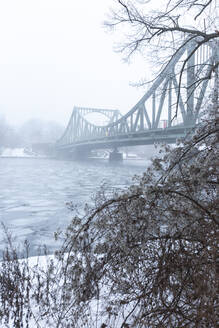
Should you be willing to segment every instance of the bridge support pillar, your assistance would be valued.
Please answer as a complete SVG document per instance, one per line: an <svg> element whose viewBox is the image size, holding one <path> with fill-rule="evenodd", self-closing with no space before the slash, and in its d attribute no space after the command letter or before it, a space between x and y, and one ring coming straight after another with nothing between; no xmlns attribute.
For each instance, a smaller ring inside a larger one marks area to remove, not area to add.
<svg viewBox="0 0 219 328"><path fill-rule="evenodd" d="M114 152L110 152L109 157L109 161L111 162L115 162L122 161L123 159L123 154L116 149L118 148L116 148L112 151Z"/></svg>
<svg viewBox="0 0 219 328"><path fill-rule="evenodd" d="M55 157L58 159L65 160L72 160L73 156L73 155L72 153L65 150L61 150L63 151L56 151Z"/></svg>
<svg viewBox="0 0 219 328"><path fill-rule="evenodd" d="M87 160L89 158L90 154L90 150L76 149L73 154L74 159L82 161L80 160Z"/></svg>

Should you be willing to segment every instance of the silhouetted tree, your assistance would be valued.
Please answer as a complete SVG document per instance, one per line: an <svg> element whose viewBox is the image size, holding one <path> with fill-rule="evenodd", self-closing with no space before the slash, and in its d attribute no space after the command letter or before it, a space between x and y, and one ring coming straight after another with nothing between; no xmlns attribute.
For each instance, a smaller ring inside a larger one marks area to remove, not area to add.
<svg viewBox="0 0 219 328"><path fill-rule="evenodd" d="M195 45L193 51L189 56L195 54L202 45L208 43L213 40L215 41L219 38L217 10L217 2L214 0L203 0L199 1L193 0L172 0L168 1L164 0L160 1L158 6L150 0L115 0L115 9L112 9L109 20L105 22L106 26L116 30L120 28L124 35L124 39L118 46L118 50L124 53L128 57L139 51L148 53L149 48L153 48L153 59L157 61L157 53L162 53L164 49L168 49L168 55L165 64L186 44L193 40ZM211 69L205 77L210 79L214 71L218 65L218 55L215 61L212 65ZM187 56L181 64L181 69L185 70L185 64L189 59ZM162 54L162 62L165 57Z"/></svg>
<svg viewBox="0 0 219 328"><path fill-rule="evenodd" d="M115 9L112 9L109 19L104 24L115 31L120 31L124 37L121 42L117 46L117 50L124 54L126 58L130 58L138 52L149 54L148 58L152 62L157 74L172 60L175 55L178 55L183 47L188 46L192 49L186 54L188 55L181 58L176 71L179 86L177 104L175 111L177 115L180 96L186 89L186 102L197 89L201 90L201 84L205 81L211 79L219 63L219 38L217 4L217 0L203 0L199 1L193 0L169 0L171 1L162 0L155 4L150 0L115 0ZM193 56L202 57L201 62L196 64L195 73L195 80L193 79L190 85L185 84L187 72L194 74L194 65L191 59ZM210 63L205 61L203 57L204 50L204 45L211 45L211 49L213 57ZM148 78L136 84L141 85L149 82Z"/></svg>
<svg viewBox="0 0 219 328"><path fill-rule="evenodd" d="M2 117L0 115L0 148L6 148L4 147L14 148L20 146L21 139L16 130L16 129L9 125L6 120Z"/></svg>
<svg viewBox="0 0 219 328"><path fill-rule="evenodd" d="M20 133L22 137L24 146L25 145L30 146L35 143L52 143L57 141L63 133L64 127L55 122L51 121L45 121L38 119L32 119L24 123L20 129Z"/></svg>

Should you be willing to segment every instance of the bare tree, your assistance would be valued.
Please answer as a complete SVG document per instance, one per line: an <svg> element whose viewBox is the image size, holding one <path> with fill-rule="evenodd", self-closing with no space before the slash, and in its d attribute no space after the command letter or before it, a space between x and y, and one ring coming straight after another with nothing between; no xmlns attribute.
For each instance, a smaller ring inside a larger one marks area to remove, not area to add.
<svg viewBox="0 0 219 328"><path fill-rule="evenodd" d="M60 294L61 299L56 298L55 306L64 314L62 321L68 320L75 327L147 327L151 328L166 327L170 328L181 327L207 327L216 328L218 321L218 297L217 293L218 275L218 254L217 250L218 230L218 169L217 165L218 145L218 123L215 119L215 104L208 107L211 116L200 125L194 136L183 142L173 150L166 146L162 157L154 159L151 165L142 176L135 179L133 185L119 194L117 192L110 194L104 186L95 197L94 207L85 206L85 215L76 215L64 235L65 240L62 249L57 252L57 259L62 269L56 278L64 288Z"/></svg>
<svg viewBox="0 0 219 328"><path fill-rule="evenodd" d="M156 4L149 0L145 1L135 0L115 0L115 8L112 9L108 21L105 22L105 26L122 33L124 39L117 46L117 50L125 54L125 58L129 58L139 51L144 54L148 54L150 48L150 57L155 67L159 68L160 73L182 49L189 46L192 49L182 59L178 66L178 80L179 87L176 112L179 104L180 94L185 87L187 88L187 101L203 81L211 79L213 74L217 68L219 62L218 51L219 45L218 14L218 6L216 0L203 0L199 1L193 0L178 0L160 1ZM203 54L204 45L210 46L213 56L211 63L205 61ZM189 85L183 85L183 78L187 74L196 75L191 81ZM195 72L193 56L200 56L200 62L197 66ZM148 78L139 83L136 85L141 85L149 82Z"/></svg>
<svg viewBox="0 0 219 328"><path fill-rule="evenodd" d="M125 35L125 42L120 44L120 51L125 52L127 56L131 56L135 52L139 50L144 50L150 46L161 48L161 49L169 47L172 51L171 56L177 52L187 43L191 40L195 40L196 46L193 51L195 52L205 43L219 38L219 32L216 26L218 22L216 1L212 0L203 0L199 1L193 0L172 0L159 2L159 6L160 10L151 10L152 1L126 0L116 0L115 2L118 6L115 10L111 10L110 19L104 24L111 28L118 28L124 25L126 27L122 30ZM212 72L218 65L218 59L212 68ZM185 19L188 12L190 18Z"/></svg>
<svg viewBox="0 0 219 328"><path fill-rule="evenodd" d="M0 115L0 148L8 147L11 148L18 147L20 144L21 140L20 136L17 132L15 128L9 125L7 121L2 117Z"/></svg>

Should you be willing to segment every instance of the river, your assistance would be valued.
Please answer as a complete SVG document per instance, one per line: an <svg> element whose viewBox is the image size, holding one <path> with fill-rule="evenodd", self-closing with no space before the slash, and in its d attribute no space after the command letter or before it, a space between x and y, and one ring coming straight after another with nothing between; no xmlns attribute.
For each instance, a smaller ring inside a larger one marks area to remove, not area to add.
<svg viewBox="0 0 219 328"><path fill-rule="evenodd" d="M21 244L25 239L29 241L30 245L30 255L36 255L39 251L39 247L46 245L48 252L52 252L60 246L54 240L54 232L59 229L64 230L72 218L73 214L67 207L66 203L70 202L81 205L82 209L84 202L91 202L91 196L96 193L102 183L106 182L110 188L124 188L132 182L132 177L136 174L141 174L149 163L149 161L143 160L128 160L113 165L106 160L91 160L83 162L66 161L47 159L21 158L0 158L0 220L12 234L15 245ZM0 254L5 246L5 235L4 230L1 226L0 233Z"/></svg>

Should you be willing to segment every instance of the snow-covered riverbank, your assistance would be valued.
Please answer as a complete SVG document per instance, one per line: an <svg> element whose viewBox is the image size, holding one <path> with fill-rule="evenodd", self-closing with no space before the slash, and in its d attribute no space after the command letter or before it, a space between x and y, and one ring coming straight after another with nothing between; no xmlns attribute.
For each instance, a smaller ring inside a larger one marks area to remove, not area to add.
<svg viewBox="0 0 219 328"><path fill-rule="evenodd" d="M4 306L4 313L2 312L0 320L0 328L13 328L17 327L40 328L55 328L61 325L61 327L71 327L74 320L68 313L74 307L74 303L68 302L65 298L65 287L64 267L67 263L65 261L63 266L53 255L31 257L10 262L4 262L5 267L8 274L5 280L9 294L2 297L1 301ZM81 317L77 318L77 327L82 327L96 328L102 327L103 322L107 319L105 315L101 314L103 304L97 300L93 300L90 304L89 311L81 312ZM14 286L16 292L10 295L10 286ZM89 325L87 326L84 321L89 319ZM67 302L63 308L63 301ZM118 320L119 326L121 326L121 322ZM47 299L43 296L47 294ZM68 256L66 253L66 260ZM46 299L47 303L44 303Z"/></svg>
<svg viewBox="0 0 219 328"><path fill-rule="evenodd" d="M39 158L46 157L41 155L40 155L32 151L31 149L27 148L0 148L0 157L14 157L19 158L17 157L28 158L36 158L41 157Z"/></svg>
<svg viewBox="0 0 219 328"><path fill-rule="evenodd" d="M3 157L36 157L37 155L37 154L28 149L24 148L2 148L4 149L0 149L0 156Z"/></svg>

